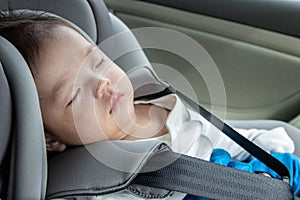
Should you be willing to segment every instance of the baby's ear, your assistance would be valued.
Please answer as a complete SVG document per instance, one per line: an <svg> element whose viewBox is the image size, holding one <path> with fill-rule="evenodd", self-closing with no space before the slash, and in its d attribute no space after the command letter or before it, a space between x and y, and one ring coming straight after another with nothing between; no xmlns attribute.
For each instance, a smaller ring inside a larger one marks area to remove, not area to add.
<svg viewBox="0 0 300 200"><path fill-rule="evenodd" d="M66 149L66 145L59 141L54 139L53 138L50 134L46 133L45 132L46 147L47 151L56 151L61 152L65 150Z"/></svg>

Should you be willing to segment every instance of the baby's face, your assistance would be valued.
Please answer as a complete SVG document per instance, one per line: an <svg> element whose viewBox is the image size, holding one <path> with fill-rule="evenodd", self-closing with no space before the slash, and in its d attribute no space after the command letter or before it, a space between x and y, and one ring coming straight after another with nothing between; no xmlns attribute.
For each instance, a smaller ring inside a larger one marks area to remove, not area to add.
<svg viewBox="0 0 300 200"><path fill-rule="evenodd" d="M66 144L73 145L85 144L105 140L113 140L125 138L127 132L132 128L135 117L133 101L133 91L131 83L125 73L105 55L98 47L91 44L80 34L76 31L68 27L60 26L55 31L56 35L55 39L50 39L44 47L36 64L36 69L34 75L40 99L40 103L45 129L56 139Z"/></svg>

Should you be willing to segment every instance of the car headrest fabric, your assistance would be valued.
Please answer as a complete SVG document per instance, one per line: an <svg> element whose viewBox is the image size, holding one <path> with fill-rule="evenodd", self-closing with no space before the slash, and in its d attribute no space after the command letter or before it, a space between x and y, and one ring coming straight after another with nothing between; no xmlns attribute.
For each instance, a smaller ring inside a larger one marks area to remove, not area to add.
<svg viewBox="0 0 300 200"><path fill-rule="evenodd" d="M1 60L3 59L1 54L0 57L0 95L1 93L0 100L0 108L1 112L0 117L0 132L1 136L0 145L0 164L2 164L8 145L11 131L12 111L11 98L8 83L2 67ZM0 46L2 46L1 42Z"/></svg>
<svg viewBox="0 0 300 200"><path fill-rule="evenodd" d="M2 66L1 62L2 58L2 55L0 55L0 108L1 112L0 117L0 139L1 137L0 144L0 195L5 195L7 188L8 178L7 173L8 175L9 161L7 158L8 156L9 142L11 137L12 117L12 111L11 98L8 83L4 72Z"/></svg>
<svg viewBox="0 0 300 200"><path fill-rule="evenodd" d="M46 150L45 145L44 132L37 93L31 73L24 59L14 46L0 36L0 59L10 90L13 105L13 136L11 157L12 163L10 171L8 199L44 199L46 189L47 171Z"/></svg>

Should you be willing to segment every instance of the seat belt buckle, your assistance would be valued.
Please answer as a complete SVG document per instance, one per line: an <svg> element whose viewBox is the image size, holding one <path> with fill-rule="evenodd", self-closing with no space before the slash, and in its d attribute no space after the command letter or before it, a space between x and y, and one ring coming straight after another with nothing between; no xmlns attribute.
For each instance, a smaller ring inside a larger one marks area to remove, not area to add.
<svg viewBox="0 0 300 200"><path fill-rule="evenodd" d="M290 178L287 176L283 176L282 179L282 181L288 183L286 184L290 184Z"/></svg>

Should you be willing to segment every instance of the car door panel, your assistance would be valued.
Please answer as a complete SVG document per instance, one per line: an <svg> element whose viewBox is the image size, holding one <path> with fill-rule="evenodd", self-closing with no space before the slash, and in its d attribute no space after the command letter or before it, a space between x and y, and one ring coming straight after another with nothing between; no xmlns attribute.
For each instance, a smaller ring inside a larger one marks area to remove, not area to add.
<svg viewBox="0 0 300 200"><path fill-rule="evenodd" d="M299 114L300 108L300 85L299 81L300 71L300 39L296 37L239 23L182 10L140 1L125 0L121 2L114 0L106 0L107 6L131 28L148 27L160 27L167 28L178 31L187 35L195 40L205 48L216 64L220 72L224 82L226 95L226 118L231 119L279 119L287 121ZM150 49L145 51L152 63L160 63L161 65L154 66L160 77L169 82L178 89L185 92L200 103L208 108L211 108L211 98L205 82L201 76L195 76L195 70L201 70L201 65L193 66L185 60L171 52L168 52L160 50ZM183 75L186 80L190 83L191 88L187 85L182 84L179 76L172 75L161 66L170 66L179 74ZM224 112L223 105L214 104L214 111L218 114Z"/></svg>

